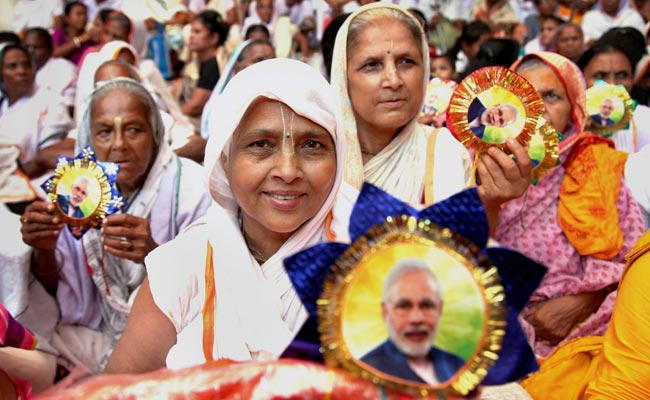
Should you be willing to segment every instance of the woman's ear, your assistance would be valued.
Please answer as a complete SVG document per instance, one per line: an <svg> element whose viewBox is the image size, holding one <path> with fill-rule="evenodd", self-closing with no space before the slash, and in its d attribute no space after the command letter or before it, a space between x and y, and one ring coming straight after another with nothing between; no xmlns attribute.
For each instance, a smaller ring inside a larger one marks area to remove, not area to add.
<svg viewBox="0 0 650 400"><path fill-rule="evenodd" d="M223 152L222 151L220 158L221 165L225 172L227 179L230 180L230 172L229 170L227 157L225 153Z"/></svg>

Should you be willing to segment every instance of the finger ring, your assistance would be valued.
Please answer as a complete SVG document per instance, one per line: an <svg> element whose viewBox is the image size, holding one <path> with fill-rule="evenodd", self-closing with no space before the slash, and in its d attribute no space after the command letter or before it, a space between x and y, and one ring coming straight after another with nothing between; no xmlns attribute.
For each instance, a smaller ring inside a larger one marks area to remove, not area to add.
<svg viewBox="0 0 650 400"><path fill-rule="evenodd" d="M124 250L129 250L133 247L133 243L131 240L127 239L124 239L119 242L121 246L122 246Z"/></svg>

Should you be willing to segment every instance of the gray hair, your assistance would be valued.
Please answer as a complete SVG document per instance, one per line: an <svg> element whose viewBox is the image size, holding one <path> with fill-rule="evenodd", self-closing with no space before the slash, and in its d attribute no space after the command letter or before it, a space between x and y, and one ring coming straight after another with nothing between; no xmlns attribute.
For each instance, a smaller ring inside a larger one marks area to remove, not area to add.
<svg viewBox="0 0 650 400"><path fill-rule="evenodd" d="M505 103L500 104L505 107L510 108L514 113L514 119L509 123L504 126L506 126L510 125L516 121L520 116L520 114L519 109L515 106L511 104Z"/></svg>
<svg viewBox="0 0 650 400"><path fill-rule="evenodd" d="M134 66L123 61L118 59L114 60L109 60L103 63L96 69L93 79L95 79L100 71L107 69L120 70L120 73L125 73L125 75L117 76L109 80L95 81L94 88L102 85L111 80L116 79L119 77L130 78L140 83L142 82L142 78Z"/></svg>
<svg viewBox="0 0 650 400"><path fill-rule="evenodd" d="M354 19L350 21L346 46L349 57L351 47L354 47L356 40L365 27L374 23L375 19L388 18L401 22L409 29L418 45L419 50L424 32L420 23L411 15L394 8L384 7L379 7L370 9L359 14ZM429 55L422 54L423 59Z"/></svg>
<svg viewBox="0 0 650 400"><path fill-rule="evenodd" d="M519 73L534 70L540 67L544 66L550 68L548 64L540 58L531 56L531 57L526 58L516 67L515 72Z"/></svg>
<svg viewBox="0 0 650 400"><path fill-rule="evenodd" d="M72 181L72 185L73 185L77 183L81 183L84 182L86 187L87 187L91 184L91 180L88 176L84 175L81 175L74 179L73 183Z"/></svg>
<svg viewBox="0 0 650 400"><path fill-rule="evenodd" d="M152 129L153 137L156 147L154 155L158 153L158 148L164 139L165 132L164 127L157 104L147 89L137 82L129 78L117 78L106 82L95 89L91 95L89 105L84 115L79 131L77 142L77 152L87 146L92 146L92 110L96 103L109 93L117 91L134 95L147 109L147 118ZM152 161L156 158L153 156Z"/></svg>
<svg viewBox="0 0 650 400"><path fill-rule="evenodd" d="M393 285L398 282L401 277L407 274L417 272L422 272L426 274L433 286L440 303L443 299L440 282L427 263L423 260L416 258L400 259L390 270L384 282L382 298L383 302L389 302L389 292Z"/></svg>

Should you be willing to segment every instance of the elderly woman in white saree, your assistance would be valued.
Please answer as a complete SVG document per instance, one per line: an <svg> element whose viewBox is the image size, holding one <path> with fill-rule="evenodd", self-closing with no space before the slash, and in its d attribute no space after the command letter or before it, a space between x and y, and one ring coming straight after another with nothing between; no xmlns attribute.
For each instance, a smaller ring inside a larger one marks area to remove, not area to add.
<svg viewBox="0 0 650 400"><path fill-rule="evenodd" d="M120 167L116 182L121 195L125 197L127 205L120 213L108 216L104 221L101 229L90 229L78 241L62 224L54 212L54 205L46 202L33 202L21 217L23 241L33 247L32 270L36 277L56 296L61 312L59 350L76 358L95 371L101 370L124 327L134 297L147 272L143 264L145 256L156 247L172 239L183 229L205 213L209 204L209 199L200 182L203 168L194 162L175 156L164 139L164 131L158 109L148 91L131 79L117 79L106 83L93 93L89 107L82 124L77 144L78 151L88 145L93 148L99 161L116 162Z"/></svg>
<svg viewBox="0 0 650 400"><path fill-rule="evenodd" d="M336 203L333 222L329 227L336 232L346 231L350 208L338 196L342 188L345 142L335 97L327 83L319 72L306 64L290 59L272 59L250 66L232 79L221 96L214 98L210 138L207 145L205 165L209 192L214 201L204 220L194 224L175 240L156 250L146 258L149 275L137 297L125 331L108 364L106 372L145 372L163 367L178 368L201 364L208 360L227 358L234 360L269 360L279 358L308 316L283 267L284 258L323 240L327 216Z"/></svg>
<svg viewBox="0 0 650 400"><path fill-rule="evenodd" d="M347 144L345 181L358 188L366 180L402 200L414 205L431 204L445 199L467 188L470 183L472 164L467 151L445 128L437 129L417 123L429 77L429 53L425 35L418 21L405 9L385 3L371 3L360 8L347 19L339 31L334 45L331 82L340 97ZM507 144L518 161L513 161L503 152L495 148L480 156L476 164L480 184L478 191L492 226L495 226L500 206L504 201L521 196L530 182L530 160L525 149L513 140Z"/></svg>

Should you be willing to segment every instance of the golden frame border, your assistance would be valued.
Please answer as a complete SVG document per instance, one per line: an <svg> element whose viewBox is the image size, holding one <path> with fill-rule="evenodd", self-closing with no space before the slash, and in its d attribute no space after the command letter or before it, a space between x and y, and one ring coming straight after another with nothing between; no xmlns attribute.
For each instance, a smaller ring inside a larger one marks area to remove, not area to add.
<svg viewBox="0 0 650 400"><path fill-rule="evenodd" d="M467 113L470 104L479 94L493 87L498 86L513 93L520 99L526 114L523 128L515 138L521 145L527 145L537 128L539 118L543 115L544 105L536 90L526 79L514 72L504 67L485 67L474 72L459 84L451 98L448 110L447 125L457 139L468 148L472 148L480 153L485 152L491 147L496 146L508 154L510 153L505 143L490 143L478 138L470 129Z"/></svg>
<svg viewBox="0 0 650 400"><path fill-rule="evenodd" d="M531 178L533 182L537 181L547 173L547 172L558 164L559 156L559 142L560 140L556 131L544 118L540 118L538 132L543 138L545 152L544 157L537 166L532 169L531 174Z"/></svg>
<svg viewBox="0 0 650 400"><path fill-rule="evenodd" d="M60 162L55 169L52 181L52 189L49 191L48 196L52 203L56 205L55 210L63 222L73 227L81 229L83 231L99 225L106 216L112 196L112 188L104 171L101 166L94 161L83 158L76 158L65 163ZM75 170L83 170L87 171L95 178L99 185L100 189L100 197L99 202L94 211L89 215L83 218L72 218L65 213L58 207L57 190L58 185L62 177Z"/></svg>
<svg viewBox="0 0 650 400"><path fill-rule="evenodd" d="M596 125L588 114L587 125L586 130L595 134L607 137L609 137L618 131L626 128L632 119L634 110L633 101L626 88L621 86L610 84L604 84L590 87L587 91L587 100L595 92L611 90L612 92L610 97L618 97L623 103L624 112L621 118L613 124L608 126Z"/></svg>
<svg viewBox="0 0 650 400"><path fill-rule="evenodd" d="M360 237L337 259L325 281L321 295L317 302L321 348L326 364L333 368L341 368L356 376L369 380L376 384L392 388L414 396L429 396L435 394L445 394L449 391L457 395L466 395L476 388L487 374L488 370L498 359L506 329L506 305L504 291L496 268L476 245L447 228L443 228L430 221L404 215L396 217L388 217L383 224L377 225ZM427 244L448 250L456 259L461 259L473 277L482 295L485 307L485 314L482 338L474 353L465 364L445 386L430 386L398 379L388 379L368 370L359 364L348 348L343 337L341 320L343 307L347 289L356 276L358 266L386 246L398 242Z"/></svg>

